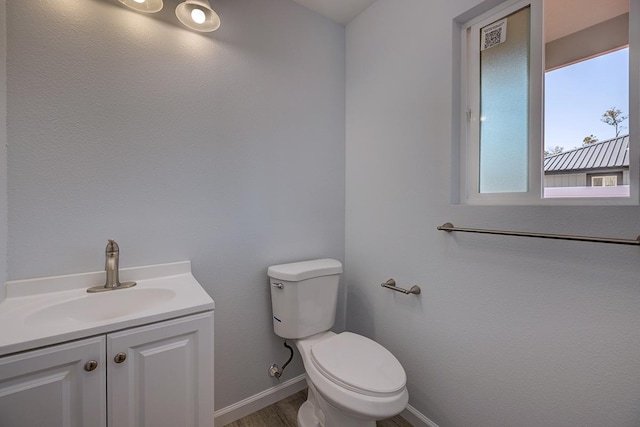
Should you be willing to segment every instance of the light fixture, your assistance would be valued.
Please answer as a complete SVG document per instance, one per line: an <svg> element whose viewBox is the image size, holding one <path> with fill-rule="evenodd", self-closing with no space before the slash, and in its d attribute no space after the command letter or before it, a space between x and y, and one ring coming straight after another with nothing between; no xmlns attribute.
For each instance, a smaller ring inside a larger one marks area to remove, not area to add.
<svg viewBox="0 0 640 427"><path fill-rule="evenodd" d="M152 13L159 12L163 7L163 0L118 0L123 4L135 10L146 13Z"/></svg>
<svg viewBox="0 0 640 427"><path fill-rule="evenodd" d="M211 32L217 30L220 26L220 19L216 12L212 9L207 0L187 0L177 6L175 13L180 22L190 29L201 32Z"/></svg>

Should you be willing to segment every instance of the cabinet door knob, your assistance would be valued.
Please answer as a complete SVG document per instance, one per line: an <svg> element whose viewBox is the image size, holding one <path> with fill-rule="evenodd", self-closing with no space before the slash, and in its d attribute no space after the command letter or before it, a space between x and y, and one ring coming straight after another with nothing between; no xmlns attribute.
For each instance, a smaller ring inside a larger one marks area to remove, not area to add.
<svg viewBox="0 0 640 427"><path fill-rule="evenodd" d="M92 371L96 369L98 365L98 362L94 360L89 360L84 366L85 371L89 371L88 372Z"/></svg>
<svg viewBox="0 0 640 427"><path fill-rule="evenodd" d="M127 357L126 353L122 352L120 352L116 354L114 358L114 361L119 364L124 362L125 361Z"/></svg>

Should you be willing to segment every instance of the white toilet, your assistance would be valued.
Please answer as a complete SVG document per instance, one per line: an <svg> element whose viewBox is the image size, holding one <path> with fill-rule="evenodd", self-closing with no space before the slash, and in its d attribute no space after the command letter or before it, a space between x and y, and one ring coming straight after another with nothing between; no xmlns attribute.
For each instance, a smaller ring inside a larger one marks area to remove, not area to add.
<svg viewBox="0 0 640 427"><path fill-rule="evenodd" d="M267 270L270 280L274 330L280 337L293 340L301 355L306 370L308 389L308 398L298 412L298 427L375 427L375 421L393 416L401 412L408 403L405 371L397 359L381 345L365 337L349 332L337 334L330 331L335 319L339 280L342 269L341 263L333 259L320 259L272 266Z"/></svg>

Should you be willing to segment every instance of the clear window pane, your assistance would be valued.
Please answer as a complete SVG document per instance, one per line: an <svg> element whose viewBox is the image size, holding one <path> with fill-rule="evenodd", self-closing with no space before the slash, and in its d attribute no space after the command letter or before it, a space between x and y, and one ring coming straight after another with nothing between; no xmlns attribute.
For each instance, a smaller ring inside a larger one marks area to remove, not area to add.
<svg viewBox="0 0 640 427"><path fill-rule="evenodd" d="M629 197L630 193L630 148L629 124L631 120L629 97L630 93L629 4L628 0L614 0L606 2L595 2L588 8L583 8L581 4L559 0L544 0L545 37L544 152L544 197ZM600 176L602 168L611 171L613 176Z"/></svg>
<svg viewBox="0 0 640 427"><path fill-rule="evenodd" d="M479 189L480 193L526 192L528 188L528 178L529 82L530 20L530 11L529 6L512 14L481 29L480 78L480 164Z"/></svg>

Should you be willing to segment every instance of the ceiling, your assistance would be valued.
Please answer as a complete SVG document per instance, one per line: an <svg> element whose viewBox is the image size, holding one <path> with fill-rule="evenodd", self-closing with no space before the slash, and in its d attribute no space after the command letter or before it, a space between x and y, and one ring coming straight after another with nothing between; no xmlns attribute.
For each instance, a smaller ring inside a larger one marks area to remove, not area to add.
<svg viewBox="0 0 640 427"><path fill-rule="evenodd" d="M336 22L345 25L347 24L360 13L376 1L374 0L294 0L295 2L331 19Z"/></svg>
<svg viewBox="0 0 640 427"><path fill-rule="evenodd" d="M629 0L545 0L544 4L545 10L545 36L546 42L552 41L625 13L629 11Z"/></svg>

